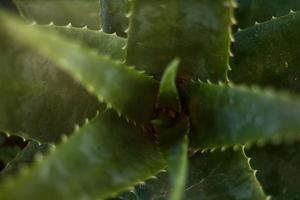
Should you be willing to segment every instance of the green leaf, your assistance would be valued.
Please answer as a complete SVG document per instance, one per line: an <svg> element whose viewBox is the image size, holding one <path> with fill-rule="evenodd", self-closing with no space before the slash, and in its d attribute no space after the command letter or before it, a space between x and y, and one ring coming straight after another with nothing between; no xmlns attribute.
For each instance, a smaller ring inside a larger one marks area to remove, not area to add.
<svg viewBox="0 0 300 200"><path fill-rule="evenodd" d="M245 152L251 159L251 164L254 168L258 170L257 175L259 181L267 194L272 196L272 200L298 199L300 195L300 190L299 192L300 184L300 147L298 142L292 145L288 145L282 144L277 146L273 145L267 145L261 148L262 147L255 146Z"/></svg>
<svg viewBox="0 0 300 200"><path fill-rule="evenodd" d="M66 26L57 26L53 24L49 24L51 25L43 26L38 26L41 27L46 31L50 30L54 30L61 34L65 37L79 42L86 47L89 48L97 50L101 54L106 55L112 58L113 59L125 61L125 53L126 52L123 47L126 45L127 41L125 39L115 36L117 35L103 33L102 31L97 31L91 30L85 27L83 28L78 28L72 27L72 23Z"/></svg>
<svg viewBox="0 0 300 200"><path fill-rule="evenodd" d="M163 0L159 1L137 0L132 0L133 8L130 19L130 24L127 53L127 64L134 65L159 79L164 71L167 64L176 57L181 59L178 78L182 79L201 78L203 81L209 79L213 81L222 80L226 80L226 72L228 68L229 52L229 48L231 40L230 26L232 25L232 15L234 4L231 0L217 0L213 1L207 0L188 0L184 1L178 0Z"/></svg>
<svg viewBox="0 0 300 200"><path fill-rule="evenodd" d="M71 132L75 124L81 124L85 118L90 118L95 116L97 110L103 109L103 105L100 105L97 98L87 93L83 87L76 83L68 76L60 70L47 59L39 55L35 52L11 40L0 30L0 86L0 129L11 133L15 133L23 136L27 138L34 138L45 142L54 142L59 140L62 134L67 134Z"/></svg>
<svg viewBox="0 0 300 200"><path fill-rule="evenodd" d="M0 131L0 172L5 168L10 161L14 159L17 154L26 146L27 142L24 141L23 138L16 136L9 136L9 135L5 133Z"/></svg>
<svg viewBox="0 0 300 200"><path fill-rule="evenodd" d="M300 2L296 0L237 0L238 5L238 9L236 11L236 18L238 23L238 27L240 28L244 28L252 26L256 22L262 22L266 21L270 19L274 16L277 17L282 16L287 14L292 10L300 10Z"/></svg>
<svg viewBox="0 0 300 200"><path fill-rule="evenodd" d="M156 100L156 96L158 89L158 83L149 77L122 64L100 55L95 51L86 48L73 41L69 40L49 31L47 32L24 25L3 13L1 18L6 31L14 38L20 42L32 47L48 58L79 82L90 92L96 95L100 101L105 101L110 108L111 106L119 112L136 121L141 122L145 122L153 118ZM22 30L22 35L18 34Z"/></svg>
<svg viewBox="0 0 300 200"><path fill-rule="evenodd" d="M181 112L181 107L180 103L179 96L176 84L176 77L179 64L179 59L176 59L169 64L164 73L161 81L158 98L158 104L159 114L156 120L152 120L152 124L154 125L155 131L157 134L158 142L163 155L167 163L170 174L171 191L170 200L178 200L182 199L187 176L188 160L187 156L188 154L188 140L187 135L189 131L189 121L188 117Z"/></svg>
<svg viewBox="0 0 300 200"><path fill-rule="evenodd" d="M124 118L119 118L116 113L107 111L94 119L76 132L64 143L59 146L56 151L49 155L43 162L35 164L31 170L23 170L23 174L17 178L6 182L0 189L1 198L9 200L18 199L39 199L42 195L44 200L57 199L102 199L115 196L120 192L126 190L160 171L165 168L165 164L157 150L155 144L141 128L128 124Z"/></svg>
<svg viewBox="0 0 300 200"><path fill-rule="evenodd" d="M101 8L101 14L102 28L104 32L111 33L116 33L116 34L121 36L126 37L126 32L125 32L128 27L128 21L127 15L129 11L129 0L100 0Z"/></svg>
<svg viewBox="0 0 300 200"><path fill-rule="evenodd" d="M298 97L291 97L287 94L274 93L270 90L262 91L257 88L249 89L245 87L227 86L199 83L188 84L183 91L184 100L188 107L191 120L191 134L190 136L191 146L195 148L211 148L237 144L242 144L252 142L269 140L280 141L284 139L292 139L299 137L300 125L300 105Z"/></svg>
<svg viewBox="0 0 300 200"><path fill-rule="evenodd" d="M46 24L52 21L59 25L66 25L70 22L77 27L82 27L86 25L92 29L100 29L100 7L99 0L61 0L57 1L49 0L14 0L20 11L22 15L29 19L31 21L36 21L41 24Z"/></svg>
<svg viewBox="0 0 300 200"><path fill-rule="evenodd" d="M237 151L237 152L230 150L224 152L203 153L203 154L198 153L190 159L188 183L185 189L185 197L182 199L189 200L236 200L265 200L266 197L255 177L253 172L248 163L247 159L241 150ZM122 199L127 200L130 194L138 197L133 199L140 199L147 200L156 199L163 200L168 199L170 192L170 186L167 181L169 175L165 173L163 174L159 174L157 180L150 180L146 182L146 185L140 185L136 187L135 191L121 195Z"/></svg>
<svg viewBox="0 0 300 200"><path fill-rule="evenodd" d="M176 82L177 73L180 62L180 60L178 59L174 59L168 66L165 71L162 77L160 84L158 99L158 107L161 108L167 109L171 109L174 111L179 112L181 111L181 107L180 103L179 96L177 89Z"/></svg>
<svg viewBox="0 0 300 200"><path fill-rule="evenodd" d="M243 83L250 84L255 83L264 86L270 86L282 89L288 89L292 91L300 91L299 77L300 77L299 59L300 51L300 41L299 37L300 31L299 25L300 21L300 13L290 13L289 15L268 21L263 23L236 33L235 36L236 41L233 45L233 49L234 57L231 63L232 70L229 75L230 79L238 83Z"/></svg>
<svg viewBox="0 0 300 200"><path fill-rule="evenodd" d="M9 175L16 174L17 174L22 167L31 164L34 160L35 156L48 153L48 152L51 148L55 148L48 144L41 144L36 141L28 141L28 143L25 148L16 155L8 164L1 173L0 176L0 178L2 178Z"/></svg>

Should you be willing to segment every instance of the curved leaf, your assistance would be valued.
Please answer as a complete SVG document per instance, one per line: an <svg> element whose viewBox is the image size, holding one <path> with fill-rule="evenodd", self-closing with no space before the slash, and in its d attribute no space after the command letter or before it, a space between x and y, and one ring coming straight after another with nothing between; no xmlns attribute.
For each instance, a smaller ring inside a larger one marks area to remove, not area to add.
<svg viewBox="0 0 300 200"><path fill-rule="evenodd" d="M168 63L176 57L181 58L181 66L179 69L178 77L182 79L199 78L205 80L209 79L213 81L221 80L225 80L229 57L230 35L230 27L232 23L232 15L234 3L230 0L217 0L213 1L207 0L163 0L159 1L137 0L132 0L133 8L130 19L130 24L127 53L127 63L135 66L160 79Z"/></svg>
<svg viewBox="0 0 300 200"><path fill-rule="evenodd" d="M6 31L8 31L11 36L19 41L28 45L35 49L55 63L63 70L69 74L77 81L81 83L89 91L97 96L100 101L105 101L110 108L111 106L119 112L138 122L145 122L153 118L156 101L156 97L158 89L158 83L147 76L118 62L111 60L104 56L99 55L97 52L79 45L74 41L70 41L56 34L49 31L47 33L39 29L34 29L20 23L7 15L2 14L1 18ZM17 34L22 30L22 35Z"/></svg>
<svg viewBox="0 0 300 200"><path fill-rule="evenodd" d="M251 159L251 164L254 168L258 170L257 175L259 181L267 194L272 196L272 200L298 199L300 195L300 151L299 143L298 142L292 145L284 145L284 144L276 146L274 145L268 145L261 147L255 146L245 152Z"/></svg>
<svg viewBox="0 0 300 200"><path fill-rule="evenodd" d="M233 45L233 49L234 57L231 63L232 70L229 75L230 79L237 83L258 84L264 86L270 86L282 89L288 89L292 91L300 91L299 76L300 78L300 63L299 59L300 51L300 41L299 37L300 31L300 12L298 13L290 13L289 15L268 21L263 23L236 33L235 36L236 41Z"/></svg>
<svg viewBox="0 0 300 200"><path fill-rule="evenodd" d="M230 87L210 84L198 83L194 83L188 85L183 91L185 101L189 110L191 121L191 133L190 138L191 146L195 148L211 148L237 144L242 144L250 142L269 140L279 141L285 139L293 139L300 136L300 101L295 98L291 97L286 94L281 94L266 90L262 91L256 88L250 89L234 86Z"/></svg>
<svg viewBox="0 0 300 200"><path fill-rule="evenodd" d="M75 124L82 123L85 118L89 118L94 116L97 110L103 109L103 105L100 105L97 98L88 93L79 85L45 58L17 43L8 38L1 29L0 34L0 71L0 129L19 134L27 138L34 138L43 141L51 142L59 140L62 134L67 134L71 132Z"/></svg>
<svg viewBox="0 0 300 200"><path fill-rule="evenodd" d="M55 152L48 156L43 162L35 164L32 169L12 181L1 187L1 198L9 200L18 199L39 199L42 195L44 200L57 199L93 199L97 198L102 199L114 196L127 189L157 173L166 167L154 144L143 130L139 127L135 127L127 123L124 118L119 118L115 112L105 112L84 126L71 136L65 143L60 145Z"/></svg>
<svg viewBox="0 0 300 200"><path fill-rule="evenodd" d="M229 150L225 152L218 152L197 154L190 159L188 183L185 189L185 197L182 199L189 200L236 200L266 200L267 198L262 190L253 173L243 152L240 150L236 152ZM169 175L165 173L163 174L159 174L157 180L148 180L145 185L137 186L133 192L121 195L121 199L126 200L140 199L147 200L157 199L162 200L167 200L170 194L170 186L167 181Z"/></svg>
<svg viewBox="0 0 300 200"><path fill-rule="evenodd" d="M292 10L300 10L300 2L296 0L237 0L238 5L238 9L236 11L236 17L239 29L240 28L244 28L249 27L255 24L255 22L263 22L271 19L273 16L277 17L282 16L287 14Z"/></svg>
<svg viewBox="0 0 300 200"><path fill-rule="evenodd" d="M0 178L3 178L9 175L16 174L18 173L20 169L25 166L31 164L34 160L35 156L48 153L53 146L49 144L40 144L36 141L27 141L26 147L19 152L18 153L14 158L7 163L7 165L0 174Z"/></svg>
<svg viewBox="0 0 300 200"><path fill-rule="evenodd" d="M129 0L100 0L101 8L101 14L102 28L104 32L111 33L116 33L116 34L121 36L126 37L126 33L125 31L128 27L128 21L127 15L129 11Z"/></svg>
<svg viewBox="0 0 300 200"><path fill-rule="evenodd" d="M86 25L90 28L96 30L100 28L100 7L99 0L61 0L57 1L49 0L14 0L14 1L23 15L31 21L36 21L41 24L47 24L52 21L59 25L66 25L70 22L77 27L82 27Z"/></svg>
<svg viewBox="0 0 300 200"><path fill-rule="evenodd" d="M88 48L98 50L99 54L106 55L113 59L125 61L125 53L126 52L123 48L126 44L127 43L125 39L115 36L117 35L103 33L102 31L94 31L86 28L86 27L82 28L78 28L72 27L72 23L66 26L57 26L53 24L50 24L46 26L38 26L41 27L46 31L51 30L49 31L54 30L61 34L65 37L77 41Z"/></svg>

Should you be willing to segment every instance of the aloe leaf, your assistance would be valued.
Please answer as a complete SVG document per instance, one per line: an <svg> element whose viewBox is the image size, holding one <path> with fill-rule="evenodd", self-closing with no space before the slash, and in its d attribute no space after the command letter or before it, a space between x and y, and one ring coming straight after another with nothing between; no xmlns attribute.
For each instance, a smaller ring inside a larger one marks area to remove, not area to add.
<svg viewBox="0 0 300 200"><path fill-rule="evenodd" d="M204 153L198 153L190 159L188 182L185 191L185 195L183 199L188 200L217 200L221 199L228 200L250 200L254 199L259 200L266 200L267 198L255 177L253 171L250 167L246 158L242 150L235 151L230 150L223 152L218 151L211 153L210 152ZM146 181L146 184L137 186L131 193L122 194L120 199L126 200L137 199L149 200L154 199L167 200L170 194L170 186L167 181L169 174L167 173L162 173L158 175L158 179ZM134 198L135 195L138 198ZM130 199L130 194L132 198Z"/></svg>
<svg viewBox="0 0 300 200"><path fill-rule="evenodd" d="M20 137L16 136L9 136L9 135L5 133L0 131L0 173L5 168L10 161L14 159L17 154L25 147L27 143Z"/></svg>
<svg viewBox="0 0 300 200"><path fill-rule="evenodd" d="M188 140L187 135L189 131L189 120L181 111L179 96L176 84L176 77L179 64L179 60L176 59L170 63L166 69L161 80L158 98L158 110L160 111L157 119L153 120L152 123L154 127L157 134L158 141L160 148L168 166L168 169L170 173L171 191L170 200L178 200L182 199L185 185L186 181L188 164Z"/></svg>
<svg viewBox="0 0 300 200"><path fill-rule="evenodd" d="M2 178L9 175L16 174L17 174L22 167L31 164L34 160L35 156L42 154L44 155L49 152L52 147L53 149L53 146L49 144L40 144L39 142L35 141L31 140L33 141L28 141L25 148L16 155L7 164L7 165L0 174L0 178Z"/></svg>
<svg viewBox="0 0 300 200"><path fill-rule="evenodd" d="M88 48L91 48L97 50L101 54L106 55L113 59L125 61L125 53L126 52L123 48L126 44L127 43L125 39L115 36L117 35L103 33L102 31L97 31L91 30L85 27L84 28L80 28L72 27L72 23L66 26L57 26L51 23L51 24L44 26L38 26L41 27L46 31L50 30L54 30L61 34L65 37L74 40L79 41L80 43Z"/></svg>
<svg viewBox="0 0 300 200"><path fill-rule="evenodd" d="M297 199L300 194L299 190L300 184L300 157L299 155L300 149L298 141L297 143L288 145L287 144L275 145L268 145L261 147L258 146L252 147L245 152L251 159L251 164L254 168L258 170L257 175L259 181L267 194L272 196L272 200L276 200Z"/></svg>
<svg viewBox="0 0 300 200"><path fill-rule="evenodd" d="M160 79L168 63L176 57L181 59L178 78L184 79L197 78L204 80L209 79L213 81L226 79L226 72L228 68L229 52L229 48L231 40L230 26L232 25L232 15L234 4L232 0L217 0L213 1L205 0L185 0L187 1L171 0L152 1L144 0L133 0L132 10L129 29L127 53L127 63L135 66Z"/></svg>
<svg viewBox="0 0 300 200"><path fill-rule="evenodd" d="M178 68L180 63L180 59L174 59L167 67L162 77L162 79L160 85L159 93L158 98L158 107L168 109L172 109L173 111L180 112L181 108L178 91L177 92L176 80Z"/></svg>
<svg viewBox="0 0 300 200"><path fill-rule="evenodd" d="M123 118L119 118L115 112L107 111L97 117L78 130L64 143L57 147L57 150L49 155L43 162L38 162L29 170L23 170L23 174L13 180L7 180L1 188L1 198L9 200L12 199L39 199L42 195L44 199L102 199L115 196L120 192L126 190L165 168L165 164L157 150L155 144L144 131L140 127L131 125Z"/></svg>
<svg viewBox="0 0 300 200"><path fill-rule="evenodd" d="M105 108L98 102L97 98L89 94L83 87L76 83L68 76L51 63L45 58L17 43L8 38L1 30L0 33L0 71L0 129L12 133L21 135L27 138L34 138L45 142L54 142L60 139L62 134L67 134L71 132L75 124L81 124L85 118L95 117L96 111Z"/></svg>
<svg viewBox="0 0 300 200"><path fill-rule="evenodd" d="M251 142L273 140L271 141L291 140L299 136L300 126L300 105L298 97L292 97L287 94L276 93L270 90L263 91L257 88L249 89L245 87L215 85L202 83L194 83L188 85L183 91L184 98L189 110L191 121L191 133L190 138L191 146L195 148L212 148L225 146L229 145L251 143Z"/></svg>
<svg viewBox="0 0 300 200"><path fill-rule="evenodd" d="M158 83L151 78L135 70L130 68L125 65L100 55L95 50L85 48L74 41L68 40L51 31L46 32L42 30L26 26L20 23L14 19L2 13L1 18L6 31L14 38L23 43L37 50L51 61L57 65L85 87L88 91L97 96L100 101L105 101L109 107L112 107L122 114L137 122L145 122L153 118L156 100L156 96L158 89ZM17 33L22 29L22 35Z"/></svg>
<svg viewBox="0 0 300 200"><path fill-rule="evenodd" d="M299 77L300 77L299 63L300 47L299 38L300 30L299 26L300 20L300 13L290 13L289 15L268 21L250 28L245 29L236 33L235 36L235 42L233 45L233 49L234 57L231 63L232 70L229 75L230 79L238 83L244 83L248 84L255 83L264 86L270 86L282 89L288 89L293 92L300 91Z"/></svg>
<svg viewBox="0 0 300 200"><path fill-rule="evenodd" d="M23 16L27 18L31 21L36 21L41 24L47 24L52 21L59 25L66 25L70 22L77 27L82 27L86 25L90 28L96 30L100 28L100 7L99 0L61 0L57 1L49 0L14 0L20 11Z"/></svg>
<svg viewBox="0 0 300 200"><path fill-rule="evenodd" d="M300 9L300 2L296 0L261 0L237 0L238 5L238 9L236 11L236 18L238 23L238 27L241 28L246 28L251 26L255 24L255 22L263 22L269 20L274 16L277 17L282 16L287 14L291 11L289 10L294 10L296 11Z"/></svg>
<svg viewBox="0 0 300 200"><path fill-rule="evenodd" d="M126 33L125 31L128 27L128 21L127 15L129 11L129 0L100 0L101 8L101 14L102 28L104 32L109 33L115 33L123 37L126 37Z"/></svg>

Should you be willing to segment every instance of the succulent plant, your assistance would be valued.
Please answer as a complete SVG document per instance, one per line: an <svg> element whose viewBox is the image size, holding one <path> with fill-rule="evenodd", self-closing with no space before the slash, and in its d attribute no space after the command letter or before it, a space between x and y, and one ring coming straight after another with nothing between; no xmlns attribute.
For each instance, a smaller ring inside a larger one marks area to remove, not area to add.
<svg viewBox="0 0 300 200"><path fill-rule="evenodd" d="M299 1L293 0L213 0L130 0L64 0L58 1L36 0L0 1L0 98L0 199L6 200L49 199L124 199L128 200L167 199L175 200L196 199L254 200L269 199L300 199L300 97L300 22Z"/></svg>

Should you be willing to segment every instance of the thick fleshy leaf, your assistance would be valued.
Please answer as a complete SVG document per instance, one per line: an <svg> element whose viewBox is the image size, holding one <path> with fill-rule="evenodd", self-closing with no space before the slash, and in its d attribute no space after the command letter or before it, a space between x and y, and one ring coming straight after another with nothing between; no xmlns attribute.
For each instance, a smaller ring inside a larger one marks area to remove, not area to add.
<svg viewBox="0 0 300 200"><path fill-rule="evenodd" d="M23 138L16 136L9 136L9 135L5 133L0 131L0 172L5 168L10 161L14 159L17 154L27 145L27 142L23 140Z"/></svg>
<svg viewBox="0 0 300 200"><path fill-rule="evenodd" d="M46 31L51 30L49 31L54 30L61 34L65 37L79 42L86 47L98 50L99 54L106 55L113 59L125 61L125 54L126 52L123 47L127 44L126 40L115 35L103 33L102 31L97 31L91 30L85 27L83 28L76 28L71 26L73 25L70 24L66 26L57 26L53 24L48 24L50 25L42 26L38 26L43 28Z"/></svg>
<svg viewBox="0 0 300 200"><path fill-rule="evenodd" d="M241 150L235 152L230 150L225 152L218 152L197 154L190 159L188 183L185 189L185 195L184 200L231 200L265 200L267 199L255 177L253 172L248 163L247 159ZM168 177L168 173L158 174L158 180L150 180L146 182L146 185L137 186L133 192L121 195L121 199L125 200L134 199L153 200L151 199L167 200L170 194L170 186L167 181Z"/></svg>
<svg viewBox="0 0 300 200"><path fill-rule="evenodd" d="M294 11L300 10L300 1L296 0L237 0L238 5L238 9L236 11L236 17L237 23L239 28L244 28L252 26L257 22L263 22L269 20L274 16L277 17L282 16L287 14L292 10L296 10Z"/></svg>
<svg viewBox="0 0 300 200"><path fill-rule="evenodd" d="M162 123L153 123L156 131L159 144L160 148L168 166L168 170L170 175L170 180L171 189L170 200L181 200L183 196L186 181L188 166L188 140L187 135L189 132L189 118L181 114L181 108L180 103L179 96L176 84L176 78L179 62L178 58L177 60L172 61L166 69L162 77L158 98L158 107L160 110L160 114L154 122L160 121Z"/></svg>
<svg viewBox="0 0 300 200"><path fill-rule="evenodd" d="M43 57L8 38L1 28L0 33L0 86L0 129L5 130L11 133L17 133L27 138L34 138L43 141L51 142L59 140L62 134L67 134L71 132L75 124L79 124L83 122L85 118L90 118L94 116L97 110L103 109L103 105L100 105L97 98L87 93L83 87L73 81L72 79Z"/></svg>
<svg viewBox="0 0 300 200"><path fill-rule="evenodd" d="M101 16L102 28L104 32L109 33L116 33L116 34L121 36L126 37L126 32L125 32L128 27L128 20L129 22L127 15L129 11L129 0L100 0L101 8Z"/></svg>
<svg viewBox="0 0 300 200"><path fill-rule="evenodd" d="M234 35L236 40L233 46L234 57L231 63L232 70L229 75L230 79L238 83L245 83L250 84L255 83L264 86L270 86L282 89L288 89L292 91L300 91L299 76L300 78L300 63L299 59L300 53L300 25L300 13L290 13L289 15L268 21L250 28L238 32Z"/></svg>
<svg viewBox="0 0 300 200"><path fill-rule="evenodd" d="M31 21L36 21L41 24L47 24L52 21L59 25L66 25L70 22L77 27L82 27L86 25L92 29L100 29L100 7L99 0L53 0L14 0L18 7L22 15L29 19Z"/></svg>
<svg viewBox="0 0 300 200"><path fill-rule="evenodd" d="M243 144L250 142L269 140L279 141L285 139L293 139L300 136L300 102L298 97L290 97L289 95L272 92L267 90L263 91L256 88L249 89L245 87L227 86L199 83L188 84L183 90L184 98L189 110L191 121L191 130L190 141L193 148L211 148L237 144Z"/></svg>
<svg viewBox="0 0 300 200"><path fill-rule="evenodd" d="M276 146L274 145L269 145L262 147L253 147L245 152L248 156L252 158L251 163L252 167L258 170L257 177L261 184L267 194L272 196L272 200L277 200L298 199L300 196L300 190L299 192L300 184L300 147L298 142L292 145L284 145L284 144Z"/></svg>
<svg viewBox="0 0 300 200"><path fill-rule="evenodd" d="M49 155L43 162L34 164L33 168L23 174L15 179L8 182L1 187L1 198L9 200L20 199L38 199L42 196L44 200L57 199L93 199L97 198L102 199L116 195L120 192L126 190L144 180L157 173L166 167L164 162L158 152L154 143L142 129L128 124L124 118L119 118L116 113L107 111L94 119L76 132L64 143L59 146L56 151Z"/></svg>
<svg viewBox="0 0 300 200"><path fill-rule="evenodd" d="M153 118L156 100L156 96L158 89L158 83L149 77L122 64L100 55L97 52L79 45L78 42L72 41L58 35L51 31L46 32L42 30L26 26L5 14L2 14L1 18L6 31L14 38L23 43L37 50L56 64L63 70L73 77L77 81L79 82L92 93L96 95L100 101L105 101L110 108L111 106L119 112L136 121L141 122L145 122ZM18 34L22 30L22 35Z"/></svg>
<svg viewBox="0 0 300 200"><path fill-rule="evenodd" d="M40 144L36 141L28 141L28 143L25 148L21 151L11 160L9 162L2 172L0 174L0 178L2 178L9 175L16 174L18 173L21 168L27 165L29 165L33 162L35 157L40 155L45 154L52 148L54 148L52 145L48 144Z"/></svg>
<svg viewBox="0 0 300 200"><path fill-rule="evenodd" d="M232 15L234 4L231 0L187 0L183 1L179 0L163 0L159 1L137 0L133 0L133 8L130 19L127 53L127 64L134 65L159 79L164 71L167 64L177 57L181 58L181 66L179 69L179 78L183 79L198 78L205 80L209 79L213 81L226 79L226 72L228 68L229 50L231 39L230 27L232 24Z"/></svg>

